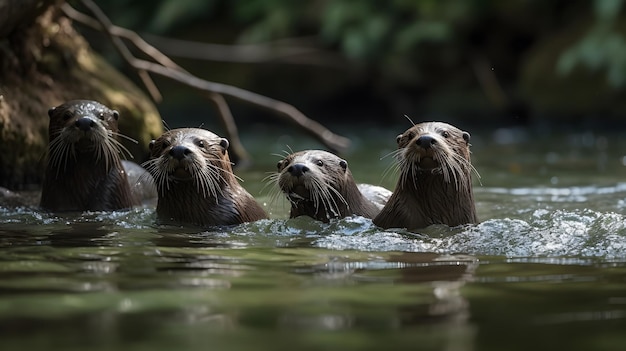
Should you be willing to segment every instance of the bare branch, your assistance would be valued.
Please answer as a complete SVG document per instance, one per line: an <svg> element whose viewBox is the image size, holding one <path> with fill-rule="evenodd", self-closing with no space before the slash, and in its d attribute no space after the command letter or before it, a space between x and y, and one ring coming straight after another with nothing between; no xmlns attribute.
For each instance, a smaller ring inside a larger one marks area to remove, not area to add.
<svg viewBox="0 0 626 351"><path fill-rule="evenodd" d="M238 157L240 162L250 161L250 157L240 140L237 126L231 111L224 97L220 94L212 92L208 92L207 95L210 101L212 101L214 105L220 114L222 123L230 140L230 147L233 153Z"/></svg>
<svg viewBox="0 0 626 351"><path fill-rule="evenodd" d="M131 41L136 47L147 55L151 57L156 61L164 66L184 70L168 57L152 45L148 43L135 32L119 26L113 25L108 28L110 33L114 35ZM99 31L105 31L102 25L97 20L78 11L65 2L61 7L66 16L77 22Z"/></svg>
<svg viewBox="0 0 626 351"><path fill-rule="evenodd" d="M95 15L97 20L76 11L66 4L63 9L68 16L93 28L105 31L120 54L128 64L139 72L149 72L166 77L204 92L215 105L225 126L231 140L231 145L239 144L233 151L240 149L244 153L236 155L245 160L247 155L239 140L236 126L226 102L219 94L227 95L240 101L264 108L275 113L283 119L298 126L319 140L333 151L340 152L346 149L350 143L349 139L335 134L317 122L310 119L292 105L243 89L228 85L213 82L201 79L187 72L151 45L146 42L134 32L120 27L114 26L98 6L91 0L80 0ZM124 37L130 40L142 51L159 63L152 62L135 58L119 37ZM154 84L150 78L149 82L143 81L148 89Z"/></svg>
<svg viewBox="0 0 626 351"><path fill-rule="evenodd" d="M97 18L103 28L109 28L113 25L108 18L97 5L91 0L81 0L81 3L89 9ZM120 55L128 62L134 58L132 54L119 37L114 36L110 31L106 30L107 35ZM149 75L138 72L138 75L151 95L154 101L159 102L161 101L161 95Z"/></svg>
<svg viewBox="0 0 626 351"><path fill-rule="evenodd" d="M158 46L161 50L169 55L184 58L224 62L255 63L278 62L288 64L321 66L339 68L344 68L346 64L345 60L339 55L308 45L302 45L312 41L304 39L300 40L294 39L258 44L234 45L228 45L209 43L205 43L169 38L153 35L146 35L147 39ZM293 46L297 42L300 46Z"/></svg>
<svg viewBox="0 0 626 351"><path fill-rule="evenodd" d="M154 73L171 79L203 91L219 93L256 106L261 107L276 113L285 120L295 124L313 136L317 138L332 150L338 152L343 151L349 147L350 140L344 137L335 134L317 122L308 118L301 112L293 106L284 102L266 97L262 95L240 88L228 85L207 81L194 76L188 73L179 71L143 60L136 59L132 61L134 67Z"/></svg>

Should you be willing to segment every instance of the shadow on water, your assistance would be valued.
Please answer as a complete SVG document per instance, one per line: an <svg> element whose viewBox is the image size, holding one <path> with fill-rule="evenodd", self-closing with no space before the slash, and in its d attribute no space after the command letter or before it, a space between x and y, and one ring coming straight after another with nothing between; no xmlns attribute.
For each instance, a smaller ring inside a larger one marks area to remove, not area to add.
<svg viewBox="0 0 626 351"><path fill-rule="evenodd" d="M142 287L121 287L113 291L93 291L88 294L53 294L41 292L30 296L10 296L10 305L0 304L2 316L0 323L5 345L37 346L45 343L49 347L65 348L72 345L94 349L105 349L140 341L147 347L167 348L175 344L192 346L225 345L236 348L249 346L252 339L256 349L285 349L313 342L318 347L326 345L341 345L348 349L370 349L368 345L380 337L391 343L393 335L404 337L406 342L417 335L435 345L444 345L455 342L471 343L473 332L468 323L468 303L459 290L473 275L479 260L469 256L446 256L422 253L394 253L382 256L356 252L338 255L334 251L314 250L315 254L291 248L278 248L234 255L227 250L221 251L195 249L182 253L179 247L164 248L155 265L158 274L171 277L168 282L162 280L160 286ZM320 333L344 331L343 337ZM401 289L390 289L390 284L399 284Z"/></svg>

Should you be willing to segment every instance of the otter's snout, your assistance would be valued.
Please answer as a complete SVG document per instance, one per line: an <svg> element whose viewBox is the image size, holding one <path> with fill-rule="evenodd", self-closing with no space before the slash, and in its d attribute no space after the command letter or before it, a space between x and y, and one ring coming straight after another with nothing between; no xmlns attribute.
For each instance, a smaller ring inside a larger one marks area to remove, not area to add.
<svg viewBox="0 0 626 351"><path fill-rule="evenodd" d="M90 130L94 127L95 127L96 123L94 120L89 117L82 117L78 119L77 119L75 123L76 128L77 128L82 131L86 132Z"/></svg>
<svg viewBox="0 0 626 351"><path fill-rule="evenodd" d="M178 160L181 160L192 151L190 149L186 147L181 145L176 145L178 146L174 146L169 152L169 155L174 158Z"/></svg>
<svg viewBox="0 0 626 351"><path fill-rule="evenodd" d="M416 145L417 145L425 149L429 149L429 148L437 143L436 139L429 135L421 135L416 141Z"/></svg>
<svg viewBox="0 0 626 351"><path fill-rule="evenodd" d="M309 171L309 168L305 165L300 163L296 163L289 167L288 168L287 170L292 176L299 177L301 176L308 171Z"/></svg>

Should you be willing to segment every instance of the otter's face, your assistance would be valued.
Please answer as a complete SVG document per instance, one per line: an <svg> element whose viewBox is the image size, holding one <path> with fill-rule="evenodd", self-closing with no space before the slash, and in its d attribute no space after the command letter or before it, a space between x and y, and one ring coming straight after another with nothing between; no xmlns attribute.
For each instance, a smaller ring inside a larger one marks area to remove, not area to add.
<svg viewBox="0 0 626 351"><path fill-rule="evenodd" d="M52 147L57 143L74 144L79 143L79 149L90 148L94 145L104 142L108 138L118 134L118 125L119 113L97 102L88 100L71 100L57 107L52 108L47 112L50 118L49 127L49 136Z"/></svg>
<svg viewBox="0 0 626 351"><path fill-rule="evenodd" d="M215 196L221 189L220 185L233 173L227 151L229 144L228 140L220 137L209 131L197 128L182 128L168 131L149 144L150 152L150 158L144 165L155 180L159 192L163 193L167 191L171 183L186 182L193 182L199 191L207 197L211 195Z"/></svg>
<svg viewBox="0 0 626 351"><path fill-rule="evenodd" d="M56 169L56 178L64 171L68 169L69 165L82 164L92 167L103 165L107 169L119 161L119 154L123 151L128 152L115 137L119 135L117 122L119 118L119 113L97 102L88 100L73 100L47 111L50 118L49 126L48 169Z"/></svg>
<svg viewBox="0 0 626 351"><path fill-rule="evenodd" d="M282 192L286 194L289 199L293 201L300 200L310 200L317 201L316 198L327 198L334 194L340 194L342 190L341 184L344 184L347 178L352 178L346 161L329 152L318 150L309 150L291 154L277 164L278 175L278 179L277 183Z"/></svg>
<svg viewBox="0 0 626 351"><path fill-rule="evenodd" d="M471 173L474 169L471 164L469 146L470 134L448 124L439 122L428 122L415 125L397 137L398 149L396 153L401 173L399 182L400 186L418 187L422 179L437 179L433 177L441 177L442 182L454 184L456 189L467 189L471 182Z"/></svg>
<svg viewBox="0 0 626 351"><path fill-rule="evenodd" d="M442 167L447 168L452 168L451 164L459 163L461 159L468 162L470 159L469 143L470 139L470 134L448 124L439 122L427 122L415 125L403 133L397 136L397 140L400 159L409 163L421 171L430 171L434 173L441 173Z"/></svg>

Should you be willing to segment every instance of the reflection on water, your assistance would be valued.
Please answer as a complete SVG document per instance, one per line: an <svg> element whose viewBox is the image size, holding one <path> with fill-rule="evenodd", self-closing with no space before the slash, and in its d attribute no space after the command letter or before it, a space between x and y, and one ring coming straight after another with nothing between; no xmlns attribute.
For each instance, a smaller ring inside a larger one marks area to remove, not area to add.
<svg viewBox="0 0 626 351"><path fill-rule="evenodd" d="M496 140L498 148L473 132L474 154L483 185L475 188L481 224L454 228L434 226L415 232L378 229L369 219L354 217L323 224L306 218L286 219L287 207L271 203L272 219L230 227L207 230L155 225L154 209L148 208L127 211L56 216L25 207L0 207L0 349L5 350L48 349L78 350L169 349L331 349L354 350L406 349L449 350L521 349L622 350L626 345L626 242L624 167L618 141L610 138L574 137L548 145L535 142L531 148ZM381 180L387 158L372 172L372 150L356 150L348 159L357 180L393 187L394 174ZM269 196L259 192L266 169L274 169L273 158L240 176L262 204ZM371 148L383 157L393 146L382 141ZM503 140L524 140L524 133Z"/></svg>

